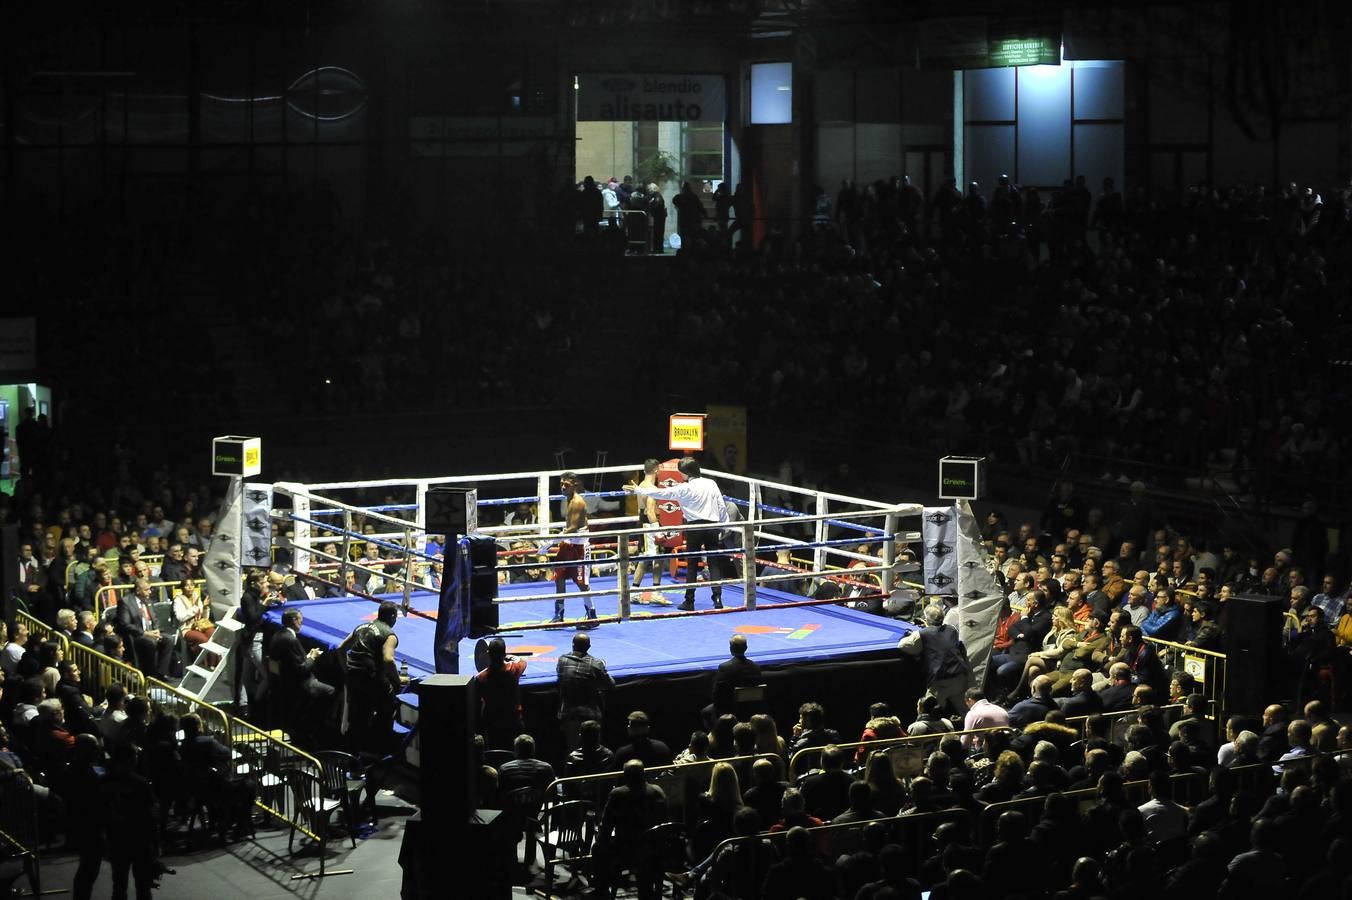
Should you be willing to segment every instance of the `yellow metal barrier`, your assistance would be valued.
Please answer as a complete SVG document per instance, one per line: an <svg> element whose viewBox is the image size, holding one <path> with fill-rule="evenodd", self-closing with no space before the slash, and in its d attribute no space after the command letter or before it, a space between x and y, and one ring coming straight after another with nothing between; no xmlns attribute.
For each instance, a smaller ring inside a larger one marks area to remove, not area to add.
<svg viewBox="0 0 1352 900"><path fill-rule="evenodd" d="M140 670L72 640L67 647L67 658L79 666L82 677L82 686L95 705L103 702L109 687L114 683L121 684L130 696L145 696L145 679Z"/></svg>
<svg viewBox="0 0 1352 900"><path fill-rule="evenodd" d="M31 781L25 773L0 779L0 844L12 847L15 855L21 860L30 888L30 897L42 895L40 871L40 839L38 805Z"/></svg>
<svg viewBox="0 0 1352 900"><path fill-rule="evenodd" d="M30 635L41 641L50 641L58 643L61 647L64 655L69 656L68 649L69 641L65 636L28 613L21 611L16 611L16 621L25 623Z"/></svg>
<svg viewBox="0 0 1352 900"><path fill-rule="evenodd" d="M225 712L218 708L157 679L147 678L147 697L158 710L171 713L179 718L190 713L197 714L202 721L204 733L215 735L224 743L229 745L232 737L231 719Z"/></svg>
<svg viewBox="0 0 1352 900"><path fill-rule="evenodd" d="M1188 672L1198 684L1198 692L1206 697L1211 718L1222 724L1228 719L1228 710L1225 703L1228 673L1228 660L1226 654L1150 637L1144 637L1145 642L1154 646L1168 672Z"/></svg>
<svg viewBox="0 0 1352 900"><path fill-rule="evenodd" d="M728 762L736 767L744 789L750 786L749 776L751 767L757 759L780 760L778 754L761 753L751 755L650 767L644 771L647 782L662 788L667 796L668 806L673 819L681 819L687 811L691 813L695 812L697 795L708 788L712 767L719 762ZM622 778L621 770L580 776L557 778L546 788L546 797L589 800L599 812L607 797L610 784Z"/></svg>
<svg viewBox="0 0 1352 900"><path fill-rule="evenodd" d="M256 806L285 825L316 841L323 841L319 826L307 806L308 797L298 781L313 779L323 784L323 768L318 760L284 740L278 732L266 732L238 718L229 718L229 744L235 757L236 775L249 781L253 786Z"/></svg>
<svg viewBox="0 0 1352 900"><path fill-rule="evenodd" d="M896 748L914 749L923 752L923 744L933 743L936 749L939 742L947 738L983 735L991 732L1016 730L1005 726L998 726L973 730L920 735L907 735L901 737L867 741L843 742L832 745L848 752L851 759L858 748L864 747L871 751L891 751ZM810 747L797 751L791 758L789 768L789 776L792 780L816 767L824 747Z"/></svg>
<svg viewBox="0 0 1352 900"><path fill-rule="evenodd" d="M134 590L134 585L128 584L114 584L100 587L95 591L93 611L96 619L102 618L106 608L116 605L116 601L121 592L129 592ZM178 588L182 582L175 581L173 582L150 582L149 586L153 591L162 588ZM192 581L200 587L205 585L205 579L193 579ZM172 593L168 596L160 599L172 599ZM107 602L111 597L114 602Z"/></svg>

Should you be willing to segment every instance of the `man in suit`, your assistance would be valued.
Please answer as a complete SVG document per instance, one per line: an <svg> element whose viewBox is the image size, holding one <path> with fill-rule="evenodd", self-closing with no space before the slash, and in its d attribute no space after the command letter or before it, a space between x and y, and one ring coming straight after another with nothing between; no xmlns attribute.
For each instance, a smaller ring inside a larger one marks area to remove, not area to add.
<svg viewBox="0 0 1352 900"><path fill-rule="evenodd" d="M335 693L334 687L318 680L313 673L314 664L323 652L317 647L306 652L299 639L299 630L303 622L303 612L295 608L287 608L282 615L283 628L273 635L268 648L269 670L277 696L284 726L299 731L307 724L321 721Z"/></svg>
<svg viewBox="0 0 1352 900"><path fill-rule="evenodd" d="M97 721L82 688L80 668L71 660L62 660L57 666L60 677L54 696L61 702L65 715L67 730L75 735L86 734L97 736L100 734Z"/></svg>
<svg viewBox="0 0 1352 900"><path fill-rule="evenodd" d="M174 645L173 639L156 628L151 609L151 589L148 579L136 578L132 592L124 593L115 609L114 629L123 640L135 666L149 677L162 677L168 673L172 660Z"/></svg>
<svg viewBox="0 0 1352 900"><path fill-rule="evenodd" d="M77 615L77 630L71 635L70 640L84 646L93 648L95 643L94 630L96 620L91 610L81 610Z"/></svg>
<svg viewBox="0 0 1352 900"><path fill-rule="evenodd" d="M58 610L56 617L57 632L68 640L73 639L78 626L75 612L67 608L63 608Z"/></svg>
<svg viewBox="0 0 1352 900"><path fill-rule="evenodd" d="M762 677L759 665L746 657L748 647L746 637L740 634L734 634L729 641L730 658L720 664L714 678L712 704L705 709L705 719L711 722L721 715L736 712L735 696L737 687L758 685L762 683Z"/></svg>

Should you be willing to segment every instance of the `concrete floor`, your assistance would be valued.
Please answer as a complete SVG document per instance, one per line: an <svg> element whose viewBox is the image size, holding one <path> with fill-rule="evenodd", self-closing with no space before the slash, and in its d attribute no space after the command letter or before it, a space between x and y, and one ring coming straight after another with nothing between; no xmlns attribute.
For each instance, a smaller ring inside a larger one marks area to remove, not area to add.
<svg viewBox="0 0 1352 900"><path fill-rule="evenodd" d="M361 897L376 900L395 900L400 894L403 873L398 861L406 817L413 809L394 797L382 796L380 826L352 847L347 837L329 839L326 870L354 869L354 873L292 880L293 875L319 871L318 851L298 837L296 856L287 855L288 830L281 828L259 828L256 838L222 847L210 847L188 853L180 849L166 852L161 861L177 873L164 875L156 896L188 900L224 900L241 897L250 900L282 900ZM76 867L76 859L68 853L55 852L42 856L42 891L68 893ZM95 900L111 898L111 870L105 865L93 893ZM512 890L514 900L539 897L519 885ZM451 900L473 900L457 894L452 880L443 896ZM22 880L15 887L28 888Z"/></svg>

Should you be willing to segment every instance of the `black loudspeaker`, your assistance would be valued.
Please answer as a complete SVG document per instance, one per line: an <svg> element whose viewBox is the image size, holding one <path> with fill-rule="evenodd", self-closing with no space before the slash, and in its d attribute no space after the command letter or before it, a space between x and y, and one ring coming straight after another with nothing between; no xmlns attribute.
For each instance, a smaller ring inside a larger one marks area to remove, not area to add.
<svg viewBox="0 0 1352 900"><path fill-rule="evenodd" d="M418 698L417 731L421 763L423 821L437 830L467 822L476 807L476 784L473 746L477 705L476 681L474 674L437 674L425 678L414 687Z"/></svg>
<svg viewBox="0 0 1352 900"><path fill-rule="evenodd" d="M441 486L428 487L425 498L425 532L432 534L445 534L448 541L477 531L477 489Z"/></svg>
<svg viewBox="0 0 1352 900"><path fill-rule="evenodd" d="M1238 595L1226 603L1225 643L1226 671L1225 701L1228 715L1260 714L1266 705L1286 697L1288 690L1281 640L1284 604L1278 597Z"/></svg>
<svg viewBox="0 0 1352 900"><path fill-rule="evenodd" d="M478 637L496 630L499 624L498 609L494 601L498 596L497 561L498 544L491 535L472 534L468 536L471 569L470 580L470 637Z"/></svg>
<svg viewBox="0 0 1352 900"><path fill-rule="evenodd" d="M15 598L19 591L18 556L19 552L18 525L0 525L0 606L3 610L4 621L13 621L17 608Z"/></svg>

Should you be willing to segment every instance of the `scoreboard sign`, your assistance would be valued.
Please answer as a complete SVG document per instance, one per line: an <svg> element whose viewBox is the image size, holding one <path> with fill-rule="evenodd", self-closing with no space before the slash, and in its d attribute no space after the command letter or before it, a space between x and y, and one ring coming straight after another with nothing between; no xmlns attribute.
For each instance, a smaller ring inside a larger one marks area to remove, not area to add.
<svg viewBox="0 0 1352 900"><path fill-rule="evenodd" d="M669 420L669 449L687 451L703 451L704 445L705 414L672 414Z"/></svg>
<svg viewBox="0 0 1352 900"><path fill-rule="evenodd" d="M212 473L216 475L251 477L261 473L261 438L228 435L213 438Z"/></svg>

